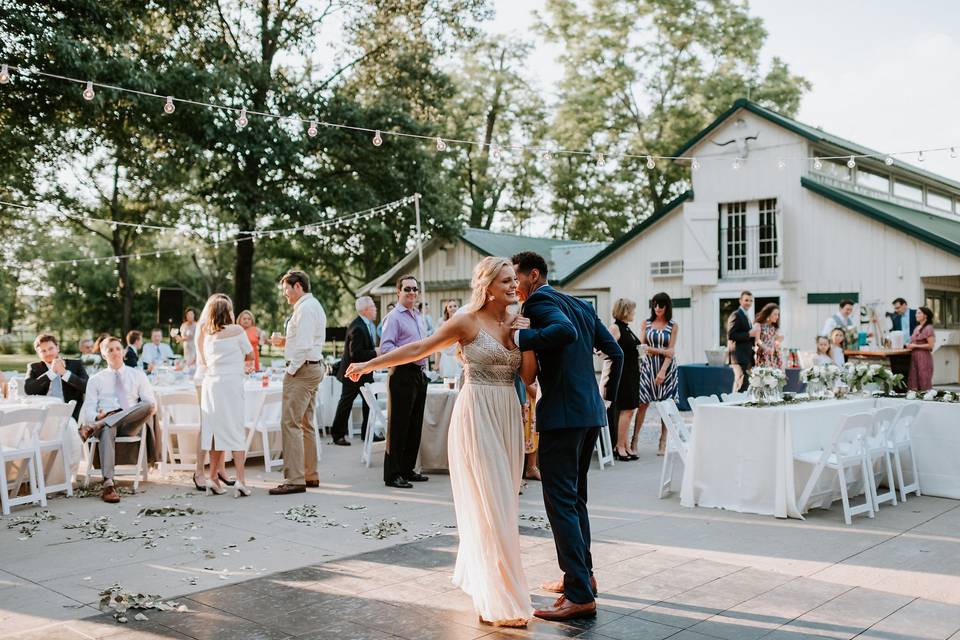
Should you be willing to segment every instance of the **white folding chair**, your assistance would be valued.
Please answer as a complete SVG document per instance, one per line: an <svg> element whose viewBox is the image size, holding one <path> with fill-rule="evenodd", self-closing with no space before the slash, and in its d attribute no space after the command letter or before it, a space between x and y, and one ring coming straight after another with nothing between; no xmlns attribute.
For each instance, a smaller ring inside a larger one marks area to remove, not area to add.
<svg viewBox="0 0 960 640"><path fill-rule="evenodd" d="M870 483L870 488L875 510L879 510L881 502L891 502L892 506L897 506L896 488L891 461L892 453L888 445L890 434L899 411L895 407L875 410L873 428L866 440L867 452L871 472ZM878 493L879 482L885 469L886 473L888 490L882 494ZM878 475L875 470L875 464L882 459L882 467Z"/></svg>
<svg viewBox="0 0 960 640"><path fill-rule="evenodd" d="M9 515L12 506L39 502L42 507L47 507L46 490L43 475L38 465L39 451L37 444L38 434L46 419L47 408L25 408L0 413L0 509L4 515ZM10 496L6 468L7 462L25 461L18 474L28 473L29 477L30 494L25 496Z"/></svg>
<svg viewBox="0 0 960 640"><path fill-rule="evenodd" d="M685 422L675 402L671 399L654 403L658 413L667 429L667 443L662 466L658 495L661 499L670 493L670 487L677 457L682 465L686 465L691 434L690 426Z"/></svg>
<svg viewBox="0 0 960 640"><path fill-rule="evenodd" d="M895 419L892 427L888 432L890 437L887 443L888 451L892 454L902 501L906 503L906 493L915 492L917 496L921 496L921 490L919 480L919 472L911 438L913 424L920 410L921 406L919 402L914 402L901 407ZM910 484L905 484L901 454L902 450L908 450L912 466L913 480Z"/></svg>
<svg viewBox="0 0 960 640"><path fill-rule="evenodd" d="M703 395L705 396L688 397L687 400L691 410L695 410L697 406L704 405L720 404L720 399L715 395Z"/></svg>
<svg viewBox="0 0 960 640"><path fill-rule="evenodd" d="M160 471L163 476L170 470L195 470L196 456L201 455L199 450L194 453L193 460L185 461L181 439L185 434L189 434L192 442L196 442L196 434L201 430L201 411L196 393L186 392L163 394L159 399L159 417L162 436Z"/></svg>
<svg viewBox="0 0 960 640"><path fill-rule="evenodd" d="M141 427L137 434L132 436L114 436L114 443L115 447L120 444L138 444L138 455L136 464L115 464L114 471L115 478L121 476L134 476L133 489L134 493L138 492L140 481L146 482L148 478L147 439L149 418ZM82 448L85 466L83 484L88 487L92 474L102 475L102 468L95 467L93 463L95 458L94 453L99 441L98 436L92 435L84 442Z"/></svg>
<svg viewBox="0 0 960 640"><path fill-rule="evenodd" d="M793 456L795 461L812 465L813 471L802 492L798 504L801 514L805 511L811 497L833 494L832 482L827 488L814 493L816 487L824 469L828 468L837 472L843 506L844 523L851 525L851 516L866 512L871 519L875 514L873 497L869 484L872 480L866 444L866 439L873 427L874 417L873 412L848 415L843 424L838 427L830 444L823 449L798 453ZM859 469L864 481L865 502L851 508L848 493L848 479L846 473L847 469L852 470Z"/></svg>
<svg viewBox="0 0 960 640"><path fill-rule="evenodd" d="M724 404L741 404L747 402L749 399L749 393L745 392L735 392L733 393L721 393L721 399Z"/></svg>
<svg viewBox="0 0 960 640"><path fill-rule="evenodd" d="M38 456L38 468L42 470L45 484L45 495L65 491L67 496L73 496L73 480L71 472L71 450L70 429L73 424L72 415L77 401L73 400L68 403L62 403L52 404L47 407L47 416L38 434L37 440ZM46 476L50 471L58 455L63 466L64 480L62 484L46 484ZM52 453L49 460L44 465L43 458L43 453Z"/></svg>
<svg viewBox="0 0 960 640"><path fill-rule="evenodd" d="M283 457L272 458L269 440L269 433L281 432L282 408L282 390L275 390L266 392L255 419L249 429L246 446L246 452L249 453L252 442L258 432L261 436L265 472L270 473L274 467L283 467Z"/></svg>
<svg viewBox="0 0 960 640"><path fill-rule="evenodd" d="M595 444L595 451L601 472L606 465L615 465L613 453L613 445L610 433L609 425L603 425L598 438Z"/></svg>
<svg viewBox="0 0 960 640"><path fill-rule="evenodd" d="M375 446L379 452L385 450L386 440L379 443L374 443L374 434L379 426L386 438L387 426L386 413L381 407L377 396L378 392L385 395L387 391L386 383L381 382L363 384L360 389L361 395L368 405L370 412L364 443L361 454L361 463L367 467L371 466Z"/></svg>

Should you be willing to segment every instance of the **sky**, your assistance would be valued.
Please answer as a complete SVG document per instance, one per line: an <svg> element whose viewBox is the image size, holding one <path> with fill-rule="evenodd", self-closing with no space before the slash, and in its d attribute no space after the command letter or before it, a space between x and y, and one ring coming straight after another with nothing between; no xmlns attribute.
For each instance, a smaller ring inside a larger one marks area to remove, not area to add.
<svg viewBox="0 0 960 640"><path fill-rule="evenodd" d="M766 62L776 55L785 60L794 72L804 76L814 85L802 100L797 120L885 153L955 145L960 154L960 1L950 0L750 0L750 13L763 19L768 35L761 57ZM528 67L548 93L560 78L562 70L555 62L557 49L540 41L532 30L534 10L542 9L544 0L495 0L496 16L489 28L492 33L515 34L538 43ZM960 157L952 159L948 151L927 155L922 168L960 181ZM916 156L898 158L916 164Z"/></svg>

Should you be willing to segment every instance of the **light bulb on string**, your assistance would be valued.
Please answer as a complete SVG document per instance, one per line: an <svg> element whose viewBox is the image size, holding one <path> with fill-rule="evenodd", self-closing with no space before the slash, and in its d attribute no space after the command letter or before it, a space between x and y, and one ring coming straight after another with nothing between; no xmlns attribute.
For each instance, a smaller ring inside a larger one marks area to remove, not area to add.
<svg viewBox="0 0 960 640"><path fill-rule="evenodd" d="M94 258L93 263L95 266L99 266L100 262L99 259L95 259Z"/></svg>
<svg viewBox="0 0 960 640"><path fill-rule="evenodd" d="M236 123L239 127L244 127L248 124L248 120L246 108L242 107L240 111L239 117L237 118Z"/></svg>
<svg viewBox="0 0 960 640"><path fill-rule="evenodd" d="M501 151L499 147L495 145L491 145L490 149L490 153L491 157L495 160L499 160L501 156Z"/></svg>
<svg viewBox="0 0 960 640"><path fill-rule="evenodd" d="M924 162L925 160L925 156L923 151L922 150L918 152L918 158L917 158L919 162Z"/></svg>
<svg viewBox="0 0 960 640"><path fill-rule="evenodd" d="M308 136L313 137L317 136L318 130L316 121L311 121L308 127L307 132Z"/></svg>
<svg viewBox="0 0 960 640"><path fill-rule="evenodd" d="M120 256L116 256L114 259L115 264L119 264L120 262Z"/></svg>
<svg viewBox="0 0 960 640"><path fill-rule="evenodd" d="M173 96L167 96L163 109L164 113L169 114L175 113L176 105L175 107Z"/></svg>
<svg viewBox="0 0 960 640"><path fill-rule="evenodd" d="M84 89L82 93L83 98L89 101L94 99L95 94L92 81L87 81Z"/></svg>
<svg viewBox="0 0 960 640"><path fill-rule="evenodd" d="M888 155L885 159L884 163L888 166L892 166L894 163L894 158Z"/></svg>
<svg viewBox="0 0 960 640"><path fill-rule="evenodd" d="M732 169L734 170L738 170L742 167L742 162L741 158L738 157L733 160L732 165Z"/></svg>
<svg viewBox="0 0 960 640"><path fill-rule="evenodd" d="M143 232L143 226L138 224L135 229L135 232L138 234L142 234Z"/></svg>
<svg viewBox="0 0 960 640"><path fill-rule="evenodd" d="M175 255L177 256L181 256L182 254L181 250L180 249L176 249L175 251Z"/></svg>
<svg viewBox="0 0 960 640"><path fill-rule="evenodd" d="M160 254L161 255L159 251L156 251L154 255L155 258L160 258Z"/></svg>
<svg viewBox="0 0 960 640"><path fill-rule="evenodd" d="M135 254L135 260L140 261L142 257L141 254L137 253L139 254Z"/></svg>
<svg viewBox="0 0 960 640"><path fill-rule="evenodd" d="M116 222L112 222L110 226L111 226L111 230L115 231L118 229L118 225Z"/></svg>
<svg viewBox="0 0 960 640"><path fill-rule="evenodd" d="M73 259L71 263L73 267L77 267L78 265L78 261Z"/></svg>
<svg viewBox="0 0 960 640"><path fill-rule="evenodd" d="M377 147L380 147L383 143L383 139L380 130L376 130L375 134L372 140L372 144Z"/></svg>
<svg viewBox="0 0 960 640"><path fill-rule="evenodd" d="M846 164L848 168L853 169L856 167L856 162L854 156L850 156Z"/></svg>
<svg viewBox="0 0 960 640"><path fill-rule="evenodd" d="M815 157L814 162L814 167L816 170L820 170L823 168L823 164L820 158L819 157Z"/></svg>
<svg viewBox="0 0 960 640"><path fill-rule="evenodd" d="M777 167L779 170L783 170L786 166L785 160L781 159L777 161Z"/></svg>
<svg viewBox="0 0 960 640"><path fill-rule="evenodd" d="M656 164L652 156L647 156L646 165L647 169L651 170L655 168Z"/></svg>
<svg viewBox="0 0 960 640"><path fill-rule="evenodd" d="M694 158L692 161L691 166L692 171L698 171L701 167L700 163L698 159Z"/></svg>
<svg viewBox="0 0 960 640"><path fill-rule="evenodd" d="M952 146L950 148L950 157L953 158L957 158L958 156L956 149L956 147Z"/></svg>
<svg viewBox="0 0 960 640"><path fill-rule="evenodd" d="M435 141L436 145L436 150L440 152L446 151L448 147L446 142L441 138L437 137Z"/></svg>
<svg viewBox="0 0 960 640"><path fill-rule="evenodd" d="M9 69L7 64L2 64L0 67L0 84L5 84L9 83L10 79Z"/></svg>
<svg viewBox="0 0 960 640"><path fill-rule="evenodd" d="M545 161L550 161L553 157L550 151L548 150L544 150L542 154L542 159Z"/></svg>
<svg viewBox="0 0 960 640"><path fill-rule="evenodd" d="M596 165L599 169L605 167L606 163L604 156L601 152L600 154L597 155Z"/></svg>

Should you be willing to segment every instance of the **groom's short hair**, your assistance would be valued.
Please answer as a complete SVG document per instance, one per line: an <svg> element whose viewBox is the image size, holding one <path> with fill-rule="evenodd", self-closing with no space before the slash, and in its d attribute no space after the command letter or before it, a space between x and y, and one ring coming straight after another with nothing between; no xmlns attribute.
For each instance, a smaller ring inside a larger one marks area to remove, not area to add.
<svg viewBox="0 0 960 640"><path fill-rule="evenodd" d="M512 263L515 265L518 271L525 274L529 273L534 269L538 269L542 277L546 278L548 273L548 268L545 259L540 255L534 252L529 251L525 251L515 254L511 259Z"/></svg>

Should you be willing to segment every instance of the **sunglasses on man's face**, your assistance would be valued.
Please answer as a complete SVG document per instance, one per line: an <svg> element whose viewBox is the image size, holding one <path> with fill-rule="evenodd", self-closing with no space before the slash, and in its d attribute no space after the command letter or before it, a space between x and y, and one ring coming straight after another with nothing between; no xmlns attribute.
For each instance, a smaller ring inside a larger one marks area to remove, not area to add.
<svg viewBox="0 0 960 640"><path fill-rule="evenodd" d="M408 293L413 292L417 292L419 291L418 287L404 287L403 286L402 291Z"/></svg>

